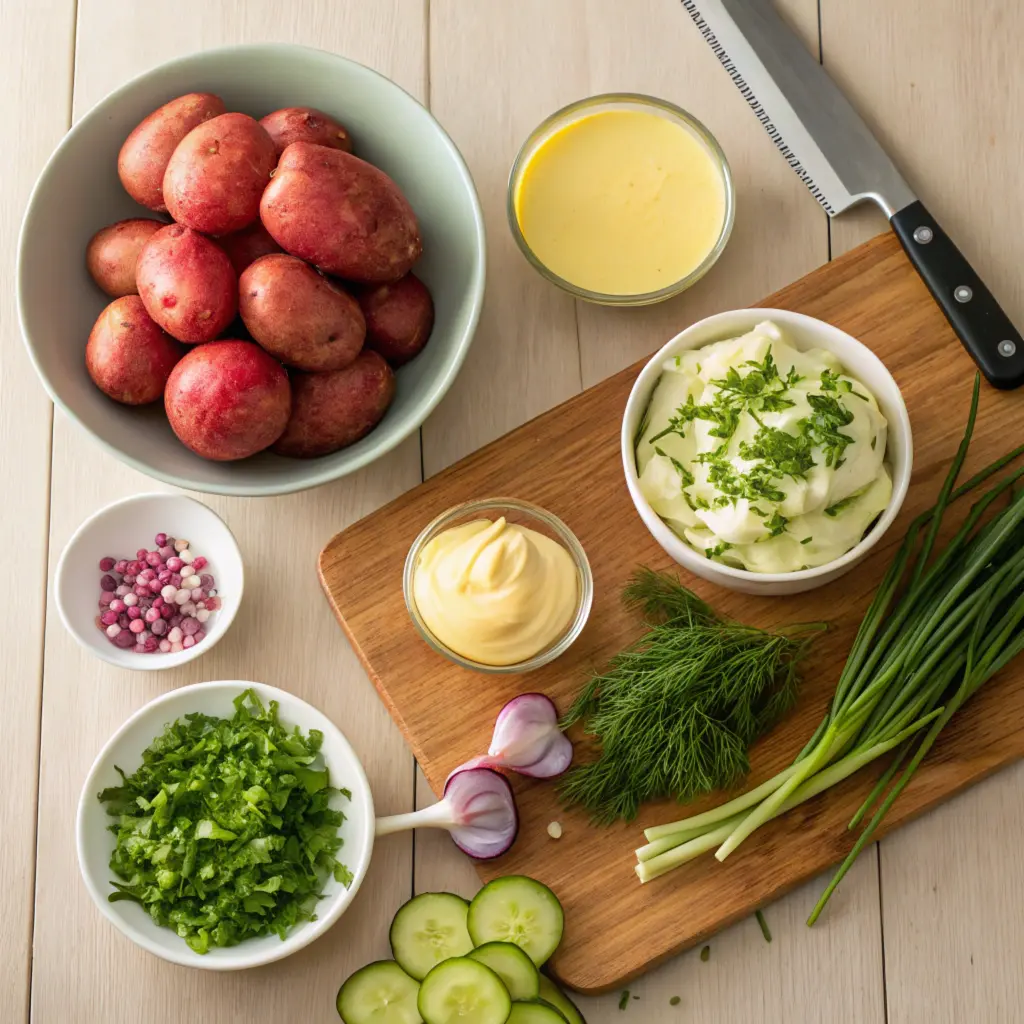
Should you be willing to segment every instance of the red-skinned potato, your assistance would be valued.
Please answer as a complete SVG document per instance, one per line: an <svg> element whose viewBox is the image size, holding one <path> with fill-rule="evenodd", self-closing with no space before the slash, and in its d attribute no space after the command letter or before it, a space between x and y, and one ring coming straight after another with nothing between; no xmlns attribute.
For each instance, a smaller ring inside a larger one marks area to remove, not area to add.
<svg viewBox="0 0 1024 1024"><path fill-rule="evenodd" d="M174 223L156 232L145 245L139 258L136 276L138 291L148 313L161 327L178 340L192 344L206 342L216 338L235 317L237 310L237 277L228 257L216 244L197 232Z"/></svg>
<svg viewBox="0 0 1024 1024"><path fill-rule="evenodd" d="M364 319L356 300L298 258L284 254L272 254L257 260L244 271L239 281L239 309L241 317L252 337L269 352L287 365L309 371L325 371L342 369L353 361L362 349L366 331Z"/></svg>
<svg viewBox="0 0 1024 1024"><path fill-rule="evenodd" d="M322 373L295 373L292 379L292 413L284 432L271 449L281 455L296 458L313 458L329 454L352 444L373 430L384 416L395 395L395 377L383 358L373 351L364 351L345 369Z"/></svg>
<svg viewBox="0 0 1024 1024"><path fill-rule="evenodd" d="M172 100L149 115L134 129L123 144L118 156L118 174L125 189L136 202L158 212L164 211L163 182L165 170L176 147L196 126L225 112L225 104L218 96L206 93L190 93Z"/></svg>
<svg viewBox="0 0 1024 1024"><path fill-rule="evenodd" d="M163 181L163 196L168 211L176 222L207 234L220 235L240 230L258 219L261 197L277 161L273 141L256 120L242 113L226 113L200 124L181 140L167 165Z"/></svg>
<svg viewBox="0 0 1024 1024"><path fill-rule="evenodd" d="M184 445L201 457L217 461L229 461L245 458L267 448L282 434L290 416L291 396L287 374L280 364L255 343L237 340L220 340L190 350L172 371L165 390L165 405L171 428Z"/></svg>
<svg viewBox="0 0 1024 1024"><path fill-rule="evenodd" d="M395 368L403 365L415 357L427 343L434 323L434 311L432 299L425 285L411 273L398 281L367 290L360 294L359 301L367 326L367 345L377 351Z"/></svg>
<svg viewBox="0 0 1024 1024"><path fill-rule="evenodd" d="M260 217L272 236L285 251L345 279L367 283L393 282L407 273L421 253L422 244L416 216L395 183L383 171L347 153L298 141L287 147L261 200Z"/></svg>
<svg viewBox="0 0 1024 1024"><path fill-rule="evenodd" d="M238 276L253 262L263 256L283 252L260 221L256 221L240 231L218 237L217 243L227 254Z"/></svg>
<svg viewBox="0 0 1024 1024"><path fill-rule="evenodd" d="M142 249L154 233L166 225L162 221L146 218L134 218L120 221L103 228L92 237L86 249L86 265L90 274L99 287L109 296L116 297L137 294L136 277L137 262Z"/></svg>
<svg viewBox="0 0 1024 1024"><path fill-rule="evenodd" d="M322 111L308 107L291 107L272 112L261 119L260 123L272 138L279 157L287 146L295 142L305 142L352 153L352 142L348 131L338 122Z"/></svg>
<svg viewBox="0 0 1024 1024"><path fill-rule="evenodd" d="M95 384L110 398L127 405L142 405L157 401L162 397L167 380L185 350L151 319L137 294L116 299L103 310L90 332L85 353L87 371Z"/></svg>

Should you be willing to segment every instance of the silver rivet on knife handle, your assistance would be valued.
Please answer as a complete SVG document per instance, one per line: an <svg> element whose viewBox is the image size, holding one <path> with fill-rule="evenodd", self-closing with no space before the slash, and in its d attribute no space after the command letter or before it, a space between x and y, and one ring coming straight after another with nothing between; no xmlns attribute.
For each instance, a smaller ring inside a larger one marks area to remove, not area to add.
<svg viewBox="0 0 1024 1024"><path fill-rule="evenodd" d="M954 290L954 298L961 303L967 303L973 298L973 290L968 286L964 285L959 285Z"/></svg>
<svg viewBox="0 0 1024 1024"><path fill-rule="evenodd" d="M919 226L913 233L913 239L920 244L929 244L933 239L934 235L932 229L927 226Z"/></svg>
<svg viewBox="0 0 1024 1024"><path fill-rule="evenodd" d="M1007 358L1014 356L1017 350L1016 344L1011 340L1003 340L998 344L997 349L1000 355Z"/></svg>

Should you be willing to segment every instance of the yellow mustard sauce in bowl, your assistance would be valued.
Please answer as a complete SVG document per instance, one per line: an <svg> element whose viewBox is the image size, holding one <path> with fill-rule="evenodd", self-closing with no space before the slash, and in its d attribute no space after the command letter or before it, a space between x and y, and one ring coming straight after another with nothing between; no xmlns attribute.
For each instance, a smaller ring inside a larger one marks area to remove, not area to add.
<svg viewBox="0 0 1024 1024"><path fill-rule="evenodd" d="M733 217L733 187L724 155L706 128L680 109L647 97L621 95L588 99L558 112L534 132L519 154L510 179L509 216L514 236L529 260L553 282L584 299L611 304L646 304L674 295L699 279L716 260L728 239Z"/></svg>

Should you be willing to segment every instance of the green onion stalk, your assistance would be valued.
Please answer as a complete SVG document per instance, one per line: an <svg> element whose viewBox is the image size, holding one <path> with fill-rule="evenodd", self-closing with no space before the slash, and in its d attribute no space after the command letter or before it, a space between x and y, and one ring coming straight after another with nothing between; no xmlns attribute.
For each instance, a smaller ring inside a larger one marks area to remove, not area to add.
<svg viewBox="0 0 1024 1024"><path fill-rule="evenodd" d="M763 825L832 786L881 756L895 752L891 763L849 823L851 830L867 823L808 919L813 923L949 721L970 697L1024 648L1024 488L1015 486L1024 474L1024 466L1016 468L980 493L954 536L943 545L937 542L948 505L980 488L1024 453L1022 444L956 487L976 423L981 377L976 377L966 430L933 507L912 522L861 623L840 676L830 710L792 765L752 790L706 812L645 830L646 845L637 850L637 874L644 883L713 849L721 862Z"/></svg>

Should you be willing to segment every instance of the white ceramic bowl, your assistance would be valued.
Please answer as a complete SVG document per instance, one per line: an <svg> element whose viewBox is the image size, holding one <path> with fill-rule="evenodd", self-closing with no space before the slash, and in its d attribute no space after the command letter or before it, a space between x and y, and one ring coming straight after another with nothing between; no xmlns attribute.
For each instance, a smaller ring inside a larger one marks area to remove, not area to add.
<svg viewBox="0 0 1024 1024"><path fill-rule="evenodd" d="M742 309L715 314L688 327L662 347L644 367L631 390L623 420L620 444L627 485L632 500L648 529L666 553L691 573L732 590L761 595L779 595L799 593L829 583L849 571L864 558L889 528L903 504L909 485L912 467L913 447L909 417L900 390L881 360L862 343L830 324L799 313L775 309ZM728 566L707 558L676 535L647 502L640 490L635 459L634 438L666 360L681 352L746 333L762 321L771 319L780 325L799 349L822 348L836 355L847 371L864 382L876 397L888 424L887 459L892 473L893 491L888 507L861 541L843 556L822 566L789 573L757 573Z"/></svg>
<svg viewBox="0 0 1024 1024"><path fill-rule="evenodd" d="M472 178L456 146L427 109L394 83L370 69L335 54L289 44L257 44L197 52L162 64L118 88L75 123L48 161L31 195L20 235L18 255L18 307L22 329L32 361L53 401L115 456L140 471L177 486L204 492L241 495L282 494L311 487L356 471L396 447L422 424L453 382L469 348L482 306L485 275L485 241L482 215ZM190 452L174 437L160 404L137 409L113 403L94 386L85 370L83 351L91 327L108 301L85 271L84 252L90 237L103 226L123 218L155 215L135 204L121 186L116 169L118 150L134 126L153 110L174 97L193 91L211 91L223 97L228 109L260 117L281 107L312 106L335 116L351 131L356 152L388 173L405 193L420 222L425 252L414 268L434 295L435 324L429 344L419 356L398 371L396 397L380 425L366 437L339 452L309 460L288 459L266 452L238 462L209 462Z"/></svg>
<svg viewBox="0 0 1024 1024"><path fill-rule="evenodd" d="M287 692L259 683L240 681L216 681L197 684L174 690L150 702L128 719L100 751L84 783L77 812L77 849L80 869L88 891L101 912L133 942L161 958L181 965L219 971L244 969L275 961L294 953L328 930L352 902L365 876L370 861L374 836L374 812L371 792L363 768L344 735L322 712ZM345 844L338 856L354 875L348 889L331 878L327 884L314 921L297 925L283 940L274 935L251 939L229 948L213 948L203 956L194 952L173 930L157 925L139 904L126 900L110 903L107 898L112 889L109 861L115 840L108 827L112 820L96 796L102 789L120 784L115 764L130 774L141 764L141 754L166 725L192 711L228 718L233 714L232 700L248 687L254 689L262 701L278 700L281 720L306 732L313 727L323 733L322 753L333 785L350 790L351 801L338 797L336 806L347 815L340 832Z"/></svg>
<svg viewBox="0 0 1024 1024"><path fill-rule="evenodd" d="M55 574L56 603L63 623L82 647L104 660L119 667L142 670L159 670L177 667L202 655L213 647L230 627L240 605L244 583L242 556L233 535L221 518L205 505L189 497L172 493L146 493L117 501L97 511L74 532L61 555ZM151 548L159 531L189 541L194 554L208 558L208 566L201 571L213 574L221 607L213 612L205 626L206 636L199 644L177 653L136 654L134 650L117 648L96 625L102 571L97 567L101 557L132 558L141 547Z"/></svg>

